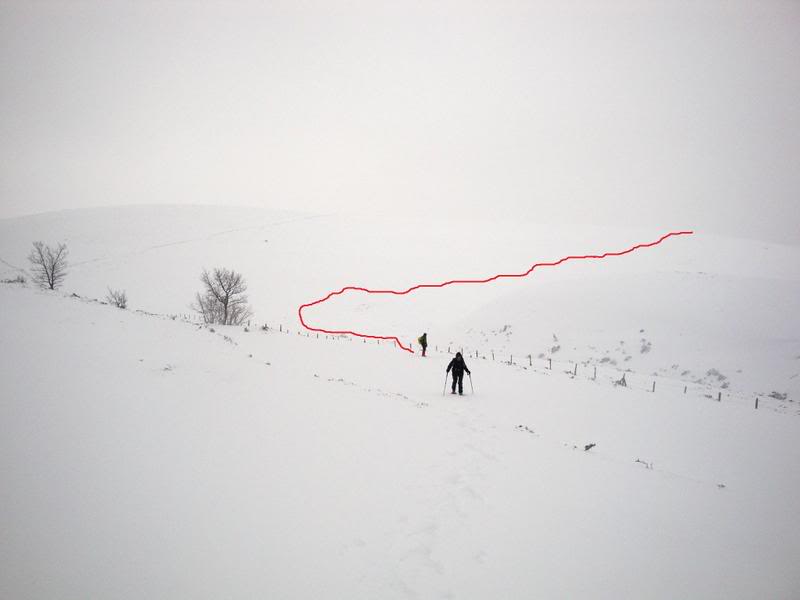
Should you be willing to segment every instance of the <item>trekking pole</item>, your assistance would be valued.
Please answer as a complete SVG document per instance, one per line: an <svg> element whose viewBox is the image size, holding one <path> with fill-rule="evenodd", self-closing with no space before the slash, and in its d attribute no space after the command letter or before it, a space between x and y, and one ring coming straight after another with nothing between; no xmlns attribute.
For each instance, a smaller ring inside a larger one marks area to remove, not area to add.
<svg viewBox="0 0 800 600"><path fill-rule="evenodd" d="M474 387L472 382L471 373L472 372L468 373L469 379L470 380L471 394L474 395Z"/></svg>
<svg viewBox="0 0 800 600"><path fill-rule="evenodd" d="M448 372L446 372L444 384L443 391L442 395L445 396L446 386L447 386Z"/></svg>

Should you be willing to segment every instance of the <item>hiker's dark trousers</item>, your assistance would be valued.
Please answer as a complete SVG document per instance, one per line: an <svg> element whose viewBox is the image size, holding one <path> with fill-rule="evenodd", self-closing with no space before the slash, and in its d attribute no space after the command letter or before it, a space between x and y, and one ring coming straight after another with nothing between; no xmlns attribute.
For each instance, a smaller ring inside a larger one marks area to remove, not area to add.
<svg viewBox="0 0 800 600"><path fill-rule="evenodd" d="M463 377L464 373L463 371L457 372L454 370L452 373L452 392L455 393L457 384L458 386L458 393L463 395Z"/></svg>

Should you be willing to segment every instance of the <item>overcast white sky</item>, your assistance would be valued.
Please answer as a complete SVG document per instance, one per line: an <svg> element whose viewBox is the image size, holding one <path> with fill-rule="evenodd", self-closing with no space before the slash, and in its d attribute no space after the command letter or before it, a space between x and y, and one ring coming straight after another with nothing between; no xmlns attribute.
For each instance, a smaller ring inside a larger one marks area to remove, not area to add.
<svg viewBox="0 0 800 600"><path fill-rule="evenodd" d="M0 218L62 208L134 203L206 203L286 207L325 212L366 210L430 216L458 213L479 218L531 218L546 221L620 223L701 229L799 243L800 159L800 2L497 2L366 2L210 3L188 2L23 2L0 0Z"/></svg>

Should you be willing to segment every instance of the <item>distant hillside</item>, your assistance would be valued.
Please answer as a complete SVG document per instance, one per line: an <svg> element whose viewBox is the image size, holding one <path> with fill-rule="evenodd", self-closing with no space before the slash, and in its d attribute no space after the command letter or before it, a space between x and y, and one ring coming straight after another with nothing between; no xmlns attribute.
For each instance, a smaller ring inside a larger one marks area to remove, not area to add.
<svg viewBox="0 0 800 600"><path fill-rule="evenodd" d="M417 292L401 298L348 294L307 312L309 323L382 335L396 335L411 342L426 330L433 345L453 345L507 359L513 356L583 363L672 379L676 384L700 384L745 395L775 393L797 401L800 388L800 248L706 235L701 231L689 237L668 240L660 246L601 261L581 261L539 270L525 279ZM527 223L401 220L338 215L307 215L242 208L137 206L58 212L0 221L0 278L14 275L14 267L27 268L26 257L33 239L68 242L72 265L64 290L102 299L108 286L127 290L132 307L160 313L186 314L198 288L201 269L225 265L246 275L255 321L298 328L296 307L347 285L400 289L417 284L524 271L533 263L574 254L620 250L661 236L663 231L590 227L555 228Z"/></svg>

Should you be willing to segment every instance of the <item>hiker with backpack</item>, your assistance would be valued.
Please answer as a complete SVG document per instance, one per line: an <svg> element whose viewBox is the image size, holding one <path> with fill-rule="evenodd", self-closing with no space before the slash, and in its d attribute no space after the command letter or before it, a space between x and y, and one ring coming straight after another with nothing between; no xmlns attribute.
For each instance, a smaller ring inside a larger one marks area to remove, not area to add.
<svg viewBox="0 0 800 600"><path fill-rule="evenodd" d="M427 341L427 333L423 333L423 335L418 338L418 342L420 345L422 349L422 357L426 357Z"/></svg>

